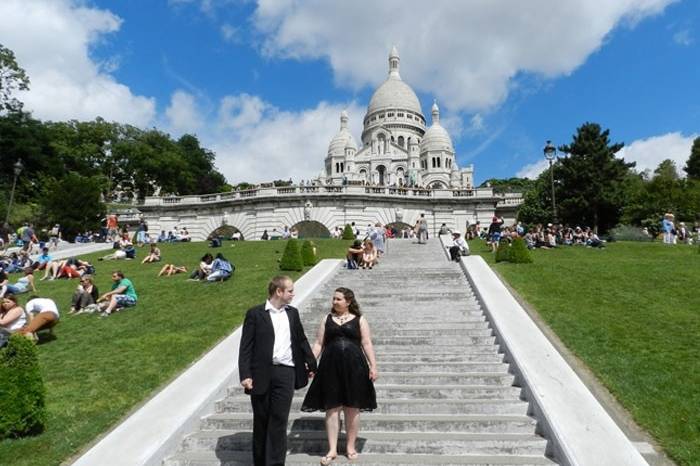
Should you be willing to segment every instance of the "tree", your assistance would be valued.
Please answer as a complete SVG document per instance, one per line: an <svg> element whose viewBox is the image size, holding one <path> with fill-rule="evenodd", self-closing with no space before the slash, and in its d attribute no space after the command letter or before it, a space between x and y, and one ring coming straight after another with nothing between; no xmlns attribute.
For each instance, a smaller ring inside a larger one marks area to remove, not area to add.
<svg viewBox="0 0 700 466"><path fill-rule="evenodd" d="M78 233L87 230L95 230L99 228L101 219L105 213L105 205L100 200L101 189L105 182L103 178L98 176L86 177L70 171L62 178L57 180L49 179L45 182L45 188L42 200L42 204L48 224L60 223L65 236L70 241Z"/></svg>
<svg viewBox="0 0 700 466"><path fill-rule="evenodd" d="M551 192L549 171L547 170L540 174L537 179L533 181L532 187L524 193L523 203L518 210L518 220L526 224L545 224L553 221L551 205Z"/></svg>
<svg viewBox="0 0 700 466"><path fill-rule="evenodd" d="M691 154L683 170L687 173L687 178L695 180L700 180L700 136L694 140L691 151Z"/></svg>
<svg viewBox="0 0 700 466"><path fill-rule="evenodd" d="M568 155L554 163L554 176L558 183L556 190L560 218L566 223L592 226L596 230L605 231L618 223L625 201L624 182L634 164L626 162L614 155L625 145L621 143L611 144L609 140L609 130L603 130L597 123L586 123L579 127L570 144L561 146L560 150Z"/></svg>
<svg viewBox="0 0 700 466"><path fill-rule="evenodd" d="M525 178L511 177L513 178L503 179L492 178L485 181L478 187L483 187L491 186L495 193L502 193L517 192L525 194L535 186L535 180Z"/></svg>
<svg viewBox="0 0 700 466"><path fill-rule="evenodd" d="M13 51L0 44L0 113L21 111L23 105L13 94L16 90L24 91L29 90L29 86L30 82L25 70L20 67L17 62Z"/></svg>

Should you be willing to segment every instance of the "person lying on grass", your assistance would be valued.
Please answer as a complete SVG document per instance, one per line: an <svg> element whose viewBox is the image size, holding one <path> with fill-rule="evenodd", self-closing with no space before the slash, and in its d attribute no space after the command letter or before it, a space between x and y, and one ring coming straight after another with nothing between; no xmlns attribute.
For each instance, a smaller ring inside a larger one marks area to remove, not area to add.
<svg viewBox="0 0 700 466"><path fill-rule="evenodd" d="M122 271L116 269L111 276L113 283L111 291L104 294L98 299L98 307L103 311L102 316L108 316L114 312L122 308L135 306L138 298L132 282L126 278Z"/></svg>
<svg viewBox="0 0 700 466"><path fill-rule="evenodd" d="M171 276L178 273L183 273L187 272L187 268L184 266L177 266L174 264L165 264L161 269L158 276Z"/></svg>
<svg viewBox="0 0 700 466"><path fill-rule="evenodd" d="M0 297L2 297L6 294L11 294L15 295L27 292L31 289L34 293L36 290L32 267L26 267L24 270L24 276L17 280L16 284L11 284L4 280L4 284L0 287Z"/></svg>

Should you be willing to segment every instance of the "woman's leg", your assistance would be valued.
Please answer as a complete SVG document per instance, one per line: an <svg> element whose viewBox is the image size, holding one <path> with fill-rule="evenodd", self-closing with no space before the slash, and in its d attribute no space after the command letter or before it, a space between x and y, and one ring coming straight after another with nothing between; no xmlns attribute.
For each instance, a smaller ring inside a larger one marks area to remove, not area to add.
<svg viewBox="0 0 700 466"><path fill-rule="evenodd" d="M165 264L161 269L158 275L158 276L162 276L165 273L169 266L169 264Z"/></svg>
<svg viewBox="0 0 700 466"><path fill-rule="evenodd" d="M326 416L325 421L329 448L326 456L331 457L337 456L337 446L339 430L339 414L342 407L338 407L336 408L328 409L326 412Z"/></svg>
<svg viewBox="0 0 700 466"><path fill-rule="evenodd" d="M34 333L43 328L48 327L54 324L58 319L54 313L50 312L41 312L33 318L29 324L21 329L19 333L26 334Z"/></svg>
<svg viewBox="0 0 700 466"><path fill-rule="evenodd" d="M356 446L355 444L359 432L360 422L360 411L356 408L344 407L344 417L347 439L347 443L346 452L349 457L357 454Z"/></svg>

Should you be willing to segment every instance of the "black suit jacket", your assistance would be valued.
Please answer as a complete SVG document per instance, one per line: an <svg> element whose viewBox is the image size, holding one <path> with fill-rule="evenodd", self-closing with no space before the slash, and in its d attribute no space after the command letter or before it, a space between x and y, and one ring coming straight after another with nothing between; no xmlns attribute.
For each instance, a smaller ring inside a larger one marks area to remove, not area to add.
<svg viewBox="0 0 700 466"><path fill-rule="evenodd" d="M253 378L253 390L245 393L256 395L265 393L268 389L272 364L274 341L274 330L269 311L265 311L265 304L261 304L248 310L244 321L239 351L239 358L238 362L240 379ZM293 361L295 365L295 388L300 389L308 384L308 371L316 372L316 362L301 323L298 310L291 306L286 306L286 313L289 320Z"/></svg>

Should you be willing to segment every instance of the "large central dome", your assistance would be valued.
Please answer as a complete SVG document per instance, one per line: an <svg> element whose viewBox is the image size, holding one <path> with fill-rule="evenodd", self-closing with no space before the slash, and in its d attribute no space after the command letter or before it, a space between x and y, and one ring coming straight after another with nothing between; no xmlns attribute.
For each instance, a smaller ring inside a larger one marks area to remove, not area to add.
<svg viewBox="0 0 700 466"><path fill-rule="evenodd" d="M389 57L390 68L388 78L374 93L368 106L367 115L383 109L400 109L407 110L422 114L420 103L416 95L409 85L403 82L399 74L399 57L396 49L394 46Z"/></svg>

